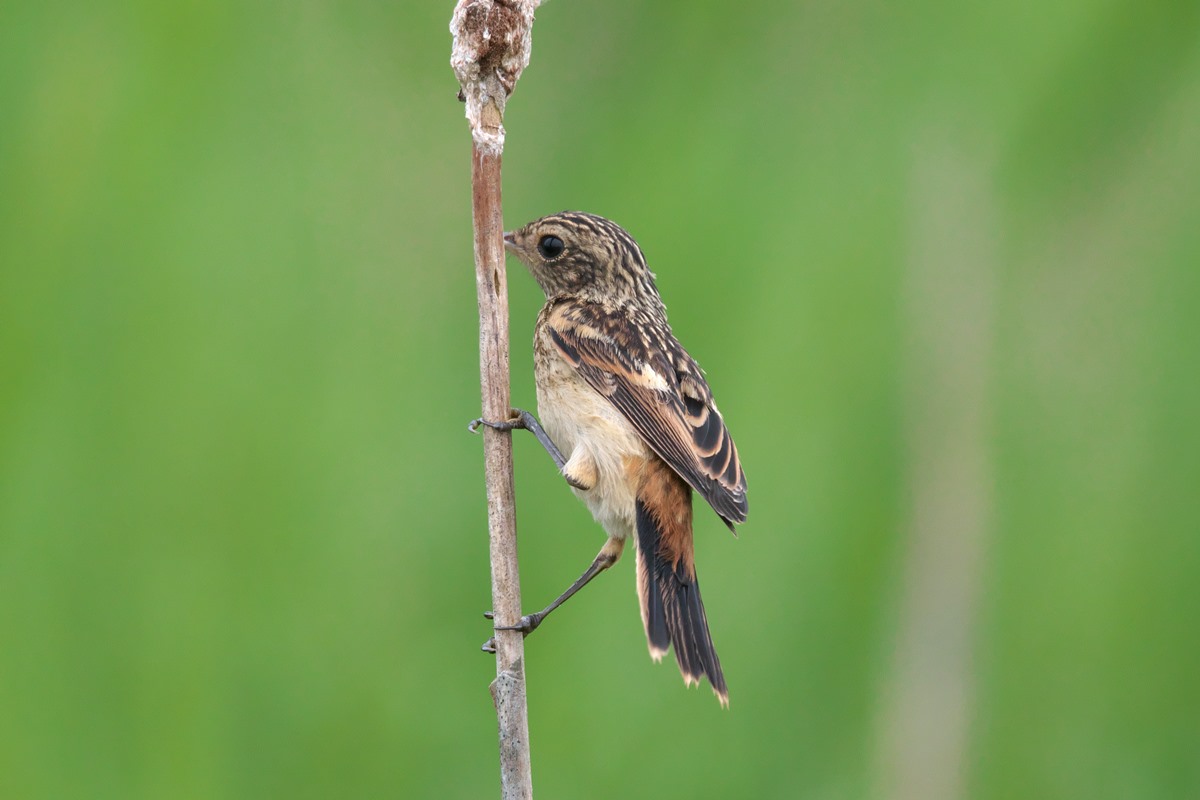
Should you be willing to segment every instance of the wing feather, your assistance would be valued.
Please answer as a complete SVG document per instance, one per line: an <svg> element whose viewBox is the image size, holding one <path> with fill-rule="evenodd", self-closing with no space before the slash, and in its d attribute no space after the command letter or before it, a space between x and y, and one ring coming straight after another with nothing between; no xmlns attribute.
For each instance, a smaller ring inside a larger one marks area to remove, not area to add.
<svg viewBox="0 0 1200 800"><path fill-rule="evenodd" d="M542 319L556 349L596 391L609 400L624 415L652 449L697 491L731 527L747 518L746 481L734 443L712 399L711 392L699 367L670 333L669 328L652 320L634 321L628 313L579 302L553 307Z"/></svg>

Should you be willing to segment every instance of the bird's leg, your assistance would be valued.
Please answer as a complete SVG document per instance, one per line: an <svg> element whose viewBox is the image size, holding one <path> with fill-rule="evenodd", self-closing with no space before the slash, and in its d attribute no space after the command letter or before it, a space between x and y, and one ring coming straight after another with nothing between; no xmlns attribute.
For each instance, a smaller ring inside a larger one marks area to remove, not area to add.
<svg viewBox="0 0 1200 800"><path fill-rule="evenodd" d="M546 617L586 585L599 574L613 565L619 560L624 546L624 539L610 537L590 565L578 579L557 598L542 610L533 614L523 616L516 625L506 626L495 625L495 630L517 630L527 635L537 628ZM494 637L484 644L482 648L485 652L495 652ZM494 618L490 610L483 615L489 619Z"/></svg>
<svg viewBox="0 0 1200 800"><path fill-rule="evenodd" d="M482 424L498 431L511 431L515 429L523 429L531 432L553 460L559 470L562 474L567 460L542 427L534 415L527 411L519 409L513 409L515 417L498 423L480 418L473 420L468 427L471 432L475 433ZM564 472L564 479L573 487L579 489L586 489L591 488Z"/></svg>

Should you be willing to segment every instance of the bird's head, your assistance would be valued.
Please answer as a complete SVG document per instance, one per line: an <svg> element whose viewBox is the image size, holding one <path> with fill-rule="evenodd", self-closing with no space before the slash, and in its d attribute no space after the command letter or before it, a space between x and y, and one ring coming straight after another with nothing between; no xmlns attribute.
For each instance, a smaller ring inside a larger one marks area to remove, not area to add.
<svg viewBox="0 0 1200 800"><path fill-rule="evenodd" d="M632 237L618 225L601 217L580 212L566 211L535 220L516 230L504 234L505 247L526 265L548 298L573 296L607 304L637 303L661 306L654 280L641 250Z"/></svg>

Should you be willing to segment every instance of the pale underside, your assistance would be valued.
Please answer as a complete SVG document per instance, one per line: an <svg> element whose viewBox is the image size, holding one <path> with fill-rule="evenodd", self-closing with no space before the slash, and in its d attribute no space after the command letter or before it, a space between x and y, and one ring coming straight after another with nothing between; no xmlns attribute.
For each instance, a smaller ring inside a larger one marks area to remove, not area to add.
<svg viewBox="0 0 1200 800"><path fill-rule="evenodd" d="M571 489L585 504L612 540L621 543L634 536L636 520L636 490L641 480L641 473L649 459L657 458L623 414L586 382L572 365L560 356L545 334L541 332L535 345L535 364L538 410L541 424L568 460L562 472L589 489ZM640 548L636 554L639 604L645 626L648 612L645 606L645 575ZM651 645L650 654L655 661L661 660L668 651ZM620 545L608 549L620 555Z"/></svg>
<svg viewBox="0 0 1200 800"><path fill-rule="evenodd" d="M623 414L580 377L576 369L558 354L551 342L538 341L536 365L538 411L543 426L567 459L564 472L591 489L575 491L611 537L623 539L633 535L635 522L635 492L641 467L652 452Z"/></svg>

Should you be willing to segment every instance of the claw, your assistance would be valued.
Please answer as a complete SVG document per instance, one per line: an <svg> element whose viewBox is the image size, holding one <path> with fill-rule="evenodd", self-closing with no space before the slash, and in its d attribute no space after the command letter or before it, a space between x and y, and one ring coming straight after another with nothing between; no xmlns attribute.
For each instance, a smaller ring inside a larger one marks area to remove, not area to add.
<svg viewBox="0 0 1200 800"><path fill-rule="evenodd" d="M481 647L481 650L486 653L496 654L496 641L494 636L486 641ZM491 610L483 612L485 619L491 620L495 617Z"/></svg>

